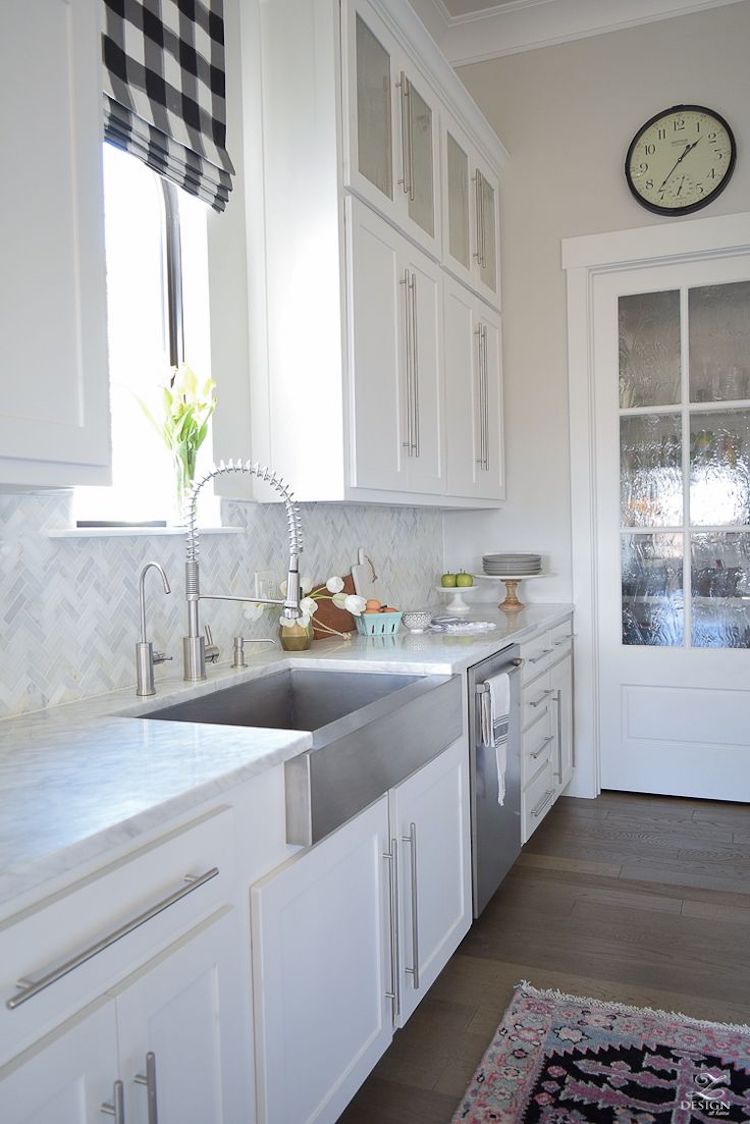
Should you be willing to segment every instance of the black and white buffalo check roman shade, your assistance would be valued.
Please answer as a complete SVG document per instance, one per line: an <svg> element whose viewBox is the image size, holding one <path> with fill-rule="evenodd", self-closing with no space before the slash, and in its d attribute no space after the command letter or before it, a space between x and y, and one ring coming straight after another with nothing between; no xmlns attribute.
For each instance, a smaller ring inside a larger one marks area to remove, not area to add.
<svg viewBox="0 0 750 1124"><path fill-rule="evenodd" d="M223 0L104 0L105 24L103 35L105 139L139 157L150 167L221 212L225 208L232 186L233 167L225 146L226 139Z"/></svg>

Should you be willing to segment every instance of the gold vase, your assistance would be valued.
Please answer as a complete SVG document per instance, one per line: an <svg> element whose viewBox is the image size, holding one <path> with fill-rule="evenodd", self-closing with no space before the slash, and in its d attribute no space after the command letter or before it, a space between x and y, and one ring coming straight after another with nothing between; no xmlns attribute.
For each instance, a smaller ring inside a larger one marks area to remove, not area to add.
<svg viewBox="0 0 750 1124"><path fill-rule="evenodd" d="M313 636L313 626L312 621L305 627L295 623L292 627L285 627L279 626L279 637L282 649L289 651L302 651L310 648Z"/></svg>

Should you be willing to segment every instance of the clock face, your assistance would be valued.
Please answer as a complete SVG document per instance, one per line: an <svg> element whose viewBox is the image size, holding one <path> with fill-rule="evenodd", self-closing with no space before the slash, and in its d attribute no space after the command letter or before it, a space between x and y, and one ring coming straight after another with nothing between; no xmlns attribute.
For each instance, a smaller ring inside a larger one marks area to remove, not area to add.
<svg viewBox="0 0 750 1124"><path fill-rule="evenodd" d="M625 167L627 181L631 191L644 207L661 214L684 214L704 207L716 197L727 184L734 168L736 154L734 137L728 123L715 112L699 106L676 106L653 117L639 130L629 147Z"/></svg>

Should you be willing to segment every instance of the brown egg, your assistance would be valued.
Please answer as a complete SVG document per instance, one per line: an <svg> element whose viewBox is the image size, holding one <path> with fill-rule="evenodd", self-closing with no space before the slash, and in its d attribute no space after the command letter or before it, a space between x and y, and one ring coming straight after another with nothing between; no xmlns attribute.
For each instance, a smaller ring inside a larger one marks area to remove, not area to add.
<svg viewBox="0 0 750 1124"><path fill-rule="evenodd" d="M376 612L381 610L382 604L379 599L367 599L365 608L367 612Z"/></svg>

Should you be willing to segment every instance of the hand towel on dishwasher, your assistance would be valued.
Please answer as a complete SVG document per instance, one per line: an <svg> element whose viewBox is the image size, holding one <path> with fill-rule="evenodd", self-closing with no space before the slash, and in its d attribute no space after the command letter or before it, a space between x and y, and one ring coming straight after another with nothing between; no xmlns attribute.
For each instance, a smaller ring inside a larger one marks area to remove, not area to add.
<svg viewBox="0 0 750 1124"><path fill-rule="evenodd" d="M485 680L485 689L481 696L481 735L484 746L495 748L498 785L498 802L502 807L505 797L505 778L507 766L507 755L510 714L510 677L506 672Z"/></svg>

